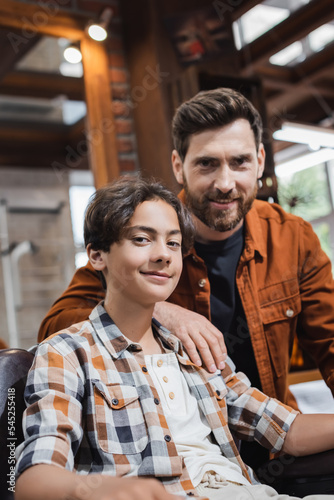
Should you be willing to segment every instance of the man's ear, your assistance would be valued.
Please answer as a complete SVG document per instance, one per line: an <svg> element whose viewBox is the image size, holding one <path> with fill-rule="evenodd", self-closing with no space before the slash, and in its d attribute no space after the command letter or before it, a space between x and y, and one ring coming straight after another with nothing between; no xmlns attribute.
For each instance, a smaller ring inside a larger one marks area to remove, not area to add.
<svg viewBox="0 0 334 500"><path fill-rule="evenodd" d="M264 171L265 163L265 152L263 143L260 143L257 156L258 162L258 173L257 177L259 180L262 176Z"/></svg>
<svg viewBox="0 0 334 500"><path fill-rule="evenodd" d="M104 270L106 266L103 257L103 252L99 250L93 250L91 246L91 244L88 244L86 249L89 260L95 270L99 271L103 271Z"/></svg>
<svg viewBox="0 0 334 500"><path fill-rule="evenodd" d="M176 179L179 184L183 185L183 163L177 151L174 149L172 152L172 164L174 175Z"/></svg>

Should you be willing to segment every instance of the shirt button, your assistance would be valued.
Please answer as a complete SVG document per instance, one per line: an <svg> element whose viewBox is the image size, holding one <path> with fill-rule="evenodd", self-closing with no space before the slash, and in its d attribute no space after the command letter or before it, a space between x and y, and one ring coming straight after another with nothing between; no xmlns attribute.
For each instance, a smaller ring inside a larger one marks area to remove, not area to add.
<svg viewBox="0 0 334 500"><path fill-rule="evenodd" d="M154 398L154 403L157 405L159 405L160 402L158 398Z"/></svg>
<svg viewBox="0 0 334 500"><path fill-rule="evenodd" d="M194 493L193 492L189 492L188 491L187 496L194 496Z"/></svg>
<svg viewBox="0 0 334 500"><path fill-rule="evenodd" d="M192 255L192 258L194 262L197 262L198 260L199 259L195 256L197 255Z"/></svg>
<svg viewBox="0 0 334 500"><path fill-rule="evenodd" d="M157 366L160 367L163 365L163 362L160 358L157 362Z"/></svg>
<svg viewBox="0 0 334 500"><path fill-rule="evenodd" d="M137 346L134 344L130 344L129 347L130 350L136 351L137 350Z"/></svg>
<svg viewBox="0 0 334 500"><path fill-rule="evenodd" d="M221 392L220 394L220 390L216 390L217 397L218 396L220 396Z"/></svg>
<svg viewBox="0 0 334 500"><path fill-rule="evenodd" d="M112 401L112 405L117 406L119 404L119 400L117 398L113 398Z"/></svg>
<svg viewBox="0 0 334 500"><path fill-rule="evenodd" d="M172 392L169 393L169 398L173 400L175 398L175 394Z"/></svg>
<svg viewBox="0 0 334 500"><path fill-rule="evenodd" d="M171 440L171 436L167 435L166 436L165 434L164 439L166 442L170 442Z"/></svg>
<svg viewBox="0 0 334 500"><path fill-rule="evenodd" d="M294 315L294 311L293 310L289 308L289 309L286 310L286 316L290 318Z"/></svg>
<svg viewBox="0 0 334 500"><path fill-rule="evenodd" d="M206 279L200 279L198 282L198 286L202 288L206 285Z"/></svg>
<svg viewBox="0 0 334 500"><path fill-rule="evenodd" d="M146 373L148 372L148 370L146 366L143 366L142 369L143 372Z"/></svg>
<svg viewBox="0 0 334 500"><path fill-rule="evenodd" d="M163 379L163 381L167 383L168 381L168 380L167 376L164 376Z"/></svg>

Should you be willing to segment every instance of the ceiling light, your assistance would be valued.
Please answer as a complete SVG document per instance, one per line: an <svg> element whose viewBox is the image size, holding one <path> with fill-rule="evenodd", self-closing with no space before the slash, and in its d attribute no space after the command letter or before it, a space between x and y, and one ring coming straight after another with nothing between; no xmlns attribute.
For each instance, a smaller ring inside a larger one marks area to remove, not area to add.
<svg viewBox="0 0 334 500"><path fill-rule="evenodd" d="M107 31L108 26L112 17L113 12L111 8L107 8L103 10L103 11L98 22L91 23L88 27L88 33L91 38L97 41L102 41L106 39L108 34Z"/></svg>
<svg viewBox="0 0 334 500"><path fill-rule="evenodd" d="M76 64L82 61L82 55L78 46L71 44L64 51L64 57L66 61L72 64Z"/></svg>
<svg viewBox="0 0 334 500"><path fill-rule="evenodd" d="M334 149L327 148L311 153L309 153L299 157L280 164L275 167L275 173L277 177L282 177L287 176L306 169L329 161L334 159Z"/></svg>
<svg viewBox="0 0 334 500"><path fill-rule="evenodd" d="M281 129L274 132L273 137L276 140L280 140L294 143L307 144L313 149L324 147L334 148L334 130L328 129L320 127L288 122L284 122Z"/></svg>

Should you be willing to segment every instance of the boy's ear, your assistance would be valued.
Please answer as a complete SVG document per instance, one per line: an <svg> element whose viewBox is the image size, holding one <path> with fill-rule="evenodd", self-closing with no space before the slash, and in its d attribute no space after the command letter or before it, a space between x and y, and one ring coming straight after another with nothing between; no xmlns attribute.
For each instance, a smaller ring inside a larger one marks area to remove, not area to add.
<svg viewBox="0 0 334 500"><path fill-rule="evenodd" d="M99 271L103 271L104 270L106 266L103 257L103 252L99 250L93 250L91 246L91 244L88 244L86 249L89 260L95 270Z"/></svg>

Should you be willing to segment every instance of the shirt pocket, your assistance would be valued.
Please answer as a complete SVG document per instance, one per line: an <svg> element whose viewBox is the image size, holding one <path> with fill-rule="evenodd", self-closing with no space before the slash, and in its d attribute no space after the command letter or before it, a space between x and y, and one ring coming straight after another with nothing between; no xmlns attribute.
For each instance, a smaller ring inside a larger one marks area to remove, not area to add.
<svg viewBox="0 0 334 500"><path fill-rule="evenodd" d="M301 301L298 280L295 278L268 286L259 291L260 307L261 316L268 347L275 371L278 377L287 372L289 365L290 353L293 341L295 335L298 316L301 311Z"/></svg>
<svg viewBox="0 0 334 500"><path fill-rule="evenodd" d="M100 381L94 382L95 422L98 442L103 451L114 454L135 454L140 453L144 450L148 443L148 435L144 417L136 387L132 386L115 384L104 384Z"/></svg>
<svg viewBox="0 0 334 500"><path fill-rule="evenodd" d="M208 381L216 399L218 404L221 408L225 408L226 406L226 397L228 390L226 385L220 372L217 374L210 378Z"/></svg>

